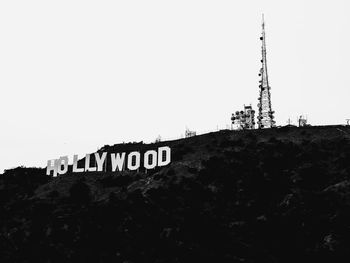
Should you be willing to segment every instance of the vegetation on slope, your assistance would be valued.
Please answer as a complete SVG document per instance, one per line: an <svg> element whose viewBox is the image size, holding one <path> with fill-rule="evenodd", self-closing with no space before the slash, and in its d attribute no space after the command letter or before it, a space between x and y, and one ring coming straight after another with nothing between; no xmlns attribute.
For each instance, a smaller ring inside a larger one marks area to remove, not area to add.
<svg viewBox="0 0 350 263"><path fill-rule="evenodd" d="M46 177L44 169L20 168L6 171L0 178L0 262L9 262L202 262L294 262L301 260L324 262L339 262L345 257L349 257L350 221L350 128L331 125L330 127L286 128L243 132L223 131L170 142L163 142L158 145L169 145L172 149L172 163L165 168L144 172L66 174L57 178ZM113 145L102 148L108 152L140 149L145 150L158 146L142 144Z"/></svg>

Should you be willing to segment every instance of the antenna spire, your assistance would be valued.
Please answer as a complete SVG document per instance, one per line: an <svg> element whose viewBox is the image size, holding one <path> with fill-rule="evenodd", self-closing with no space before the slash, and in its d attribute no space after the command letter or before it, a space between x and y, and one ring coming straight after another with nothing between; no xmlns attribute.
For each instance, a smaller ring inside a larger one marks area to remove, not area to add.
<svg viewBox="0 0 350 263"><path fill-rule="evenodd" d="M261 78L259 82L259 95L258 102L259 100L258 107L259 111L258 118L258 122L257 122L259 129L264 128L270 128L275 127L275 123L272 109L271 104L271 95L270 90L271 88L269 84L268 78L267 67L266 48L265 31L265 27L264 14L262 14L262 35L260 39L262 42L262 48L261 46L262 53L262 57L261 62L262 64L259 75Z"/></svg>
<svg viewBox="0 0 350 263"><path fill-rule="evenodd" d="M264 14L262 14L262 26L264 30L264 23L265 25L264 18Z"/></svg>

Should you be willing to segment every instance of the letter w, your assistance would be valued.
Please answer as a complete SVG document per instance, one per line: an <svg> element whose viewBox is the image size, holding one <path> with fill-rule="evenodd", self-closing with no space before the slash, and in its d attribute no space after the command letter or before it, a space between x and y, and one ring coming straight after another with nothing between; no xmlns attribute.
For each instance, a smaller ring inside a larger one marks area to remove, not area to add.
<svg viewBox="0 0 350 263"><path fill-rule="evenodd" d="M112 153L111 155L112 169L113 173L118 167L118 171L122 171L124 167L125 155L125 153L123 153L122 152L121 157L119 153L116 154Z"/></svg>

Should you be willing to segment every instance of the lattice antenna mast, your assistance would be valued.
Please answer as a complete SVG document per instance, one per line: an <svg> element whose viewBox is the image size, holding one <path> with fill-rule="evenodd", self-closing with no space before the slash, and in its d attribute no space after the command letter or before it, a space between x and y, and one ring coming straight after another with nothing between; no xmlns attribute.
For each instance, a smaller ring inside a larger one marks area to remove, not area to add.
<svg viewBox="0 0 350 263"><path fill-rule="evenodd" d="M259 129L264 128L268 128L275 127L274 115L274 111L272 111L271 100L271 96L267 70L266 47L265 32L265 28L264 15L262 15L262 36L259 38L262 42L262 57L261 61L262 65L259 75L262 78L259 82L259 96L258 101L259 99L258 108L258 120L257 124Z"/></svg>

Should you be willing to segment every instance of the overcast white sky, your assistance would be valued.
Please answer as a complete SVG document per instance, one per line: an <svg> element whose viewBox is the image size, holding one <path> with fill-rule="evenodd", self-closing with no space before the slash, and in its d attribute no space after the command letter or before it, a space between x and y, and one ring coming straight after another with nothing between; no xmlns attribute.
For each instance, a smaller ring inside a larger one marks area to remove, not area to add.
<svg viewBox="0 0 350 263"><path fill-rule="evenodd" d="M350 5L348 0L238 1L211 0L141 1L94 1L62 0L58 1L38 0L25 1L5 0L0 3L0 171L21 165L46 167L46 161L64 155L85 154L105 145L131 141L153 141L159 134L164 138L180 137L186 127L199 131L213 130L230 124L230 114L250 103L256 108L258 93L258 73L260 66L260 51L261 14L265 12L269 78L272 89L272 105L278 125L284 125L289 117L295 120L299 114L307 114L311 124L343 124L350 115L348 104L350 98L349 79L350 44Z"/></svg>

